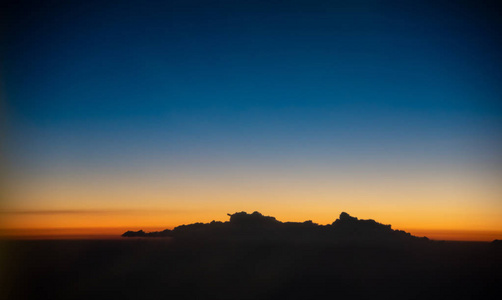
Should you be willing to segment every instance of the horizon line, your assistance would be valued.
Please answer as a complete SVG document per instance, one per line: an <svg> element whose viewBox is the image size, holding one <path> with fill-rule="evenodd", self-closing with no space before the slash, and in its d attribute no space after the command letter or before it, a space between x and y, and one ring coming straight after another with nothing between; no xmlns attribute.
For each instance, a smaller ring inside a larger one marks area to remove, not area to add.
<svg viewBox="0 0 502 300"><path fill-rule="evenodd" d="M0 228L0 240L35 240L76 239L102 239L107 238L111 239L120 238L122 233L129 230L160 231L167 229L173 229L160 226L117 226L113 227L58 227L36 228ZM425 236L431 240L438 241L453 241L490 242L496 239L502 239L502 230L469 230L447 229L412 229L400 228L396 230L403 230L415 236L421 237Z"/></svg>

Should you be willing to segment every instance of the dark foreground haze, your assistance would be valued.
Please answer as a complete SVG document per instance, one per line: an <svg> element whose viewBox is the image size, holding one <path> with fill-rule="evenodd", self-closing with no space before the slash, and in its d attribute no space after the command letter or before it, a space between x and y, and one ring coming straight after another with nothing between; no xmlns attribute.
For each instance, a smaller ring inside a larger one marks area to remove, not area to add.
<svg viewBox="0 0 502 300"><path fill-rule="evenodd" d="M502 248L499 243L467 242L442 242L413 238L393 242L362 242L357 239L336 240L298 238L277 239L237 238L204 239L184 237L184 238L169 237L149 238L126 238L114 240L68 240L2 241L2 299L320 299L483 299L499 293L502 280ZM349 219L347 214L345 221L356 224L365 220ZM381 224L370 222L372 228ZM241 217L252 216L239 213Z"/></svg>

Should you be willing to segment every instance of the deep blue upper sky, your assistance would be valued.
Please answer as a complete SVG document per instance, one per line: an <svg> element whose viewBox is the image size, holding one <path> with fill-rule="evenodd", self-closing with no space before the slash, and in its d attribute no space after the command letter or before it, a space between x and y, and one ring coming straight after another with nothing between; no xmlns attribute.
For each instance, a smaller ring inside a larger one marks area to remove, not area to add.
<svg viewBox="0 0 502 300"><path fill-rule="evenodd" d="M7 10L5 43L3 47L4 85L7 104L9 159L14 167L48 173L55 168L122 166L136 162L155 164L158 160L183 162L260 161L265 162L291 158L300 161L375 161L394 156L414 163L429 162L499 164L501 146L502 114L502 63L500 7L495 2L475 1L458 3L411 1L144 1L45 1L41 4L13 0Z"/></svg>

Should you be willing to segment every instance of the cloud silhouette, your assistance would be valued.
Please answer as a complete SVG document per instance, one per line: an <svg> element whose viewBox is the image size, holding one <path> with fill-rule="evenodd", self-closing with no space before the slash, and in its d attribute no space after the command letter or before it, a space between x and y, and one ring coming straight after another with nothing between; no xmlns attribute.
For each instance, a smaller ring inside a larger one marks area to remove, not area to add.
<svg viewBox="0 0 502 300"><path fill-rule="evenodd" d="M243 212L237 212L233 214L228 214L230 220L226 222L197 223L177 226L172 230L165 230L160 232L128 231L121 236L128 237L173 237L178 239L217 240L251 240L274 241L290 241L354 243L381 243L385 244L412 241L428 241L426 237L417 237L401 230L393 230L390 225L381 224L371 219L365 220L350 216L347 212L342 212L339 218L329 225L319 225L311 221L299 222L282 222L271 216L265 216L256 211L250 214Z"/></svg>

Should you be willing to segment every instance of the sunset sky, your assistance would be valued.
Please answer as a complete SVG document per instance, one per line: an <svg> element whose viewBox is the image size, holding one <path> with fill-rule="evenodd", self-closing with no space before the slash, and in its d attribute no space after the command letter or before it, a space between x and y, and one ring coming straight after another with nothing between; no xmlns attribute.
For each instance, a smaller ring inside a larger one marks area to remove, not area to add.
<svg viewBox="0 0 502 300"><path fill-rule="evenodd" d="M502 53L500 6L488 1L252 1L64 1L14 1L6 8L1 52L2 186L0 209L0 235L56 236L121 234L125 230L156 230L194 222L227 221L227 213L258 211L282 221L313 221L324 225L333 222L343 210L358 218L371 219L417 234L439 239L489 240L502 239Z"/></svg>

